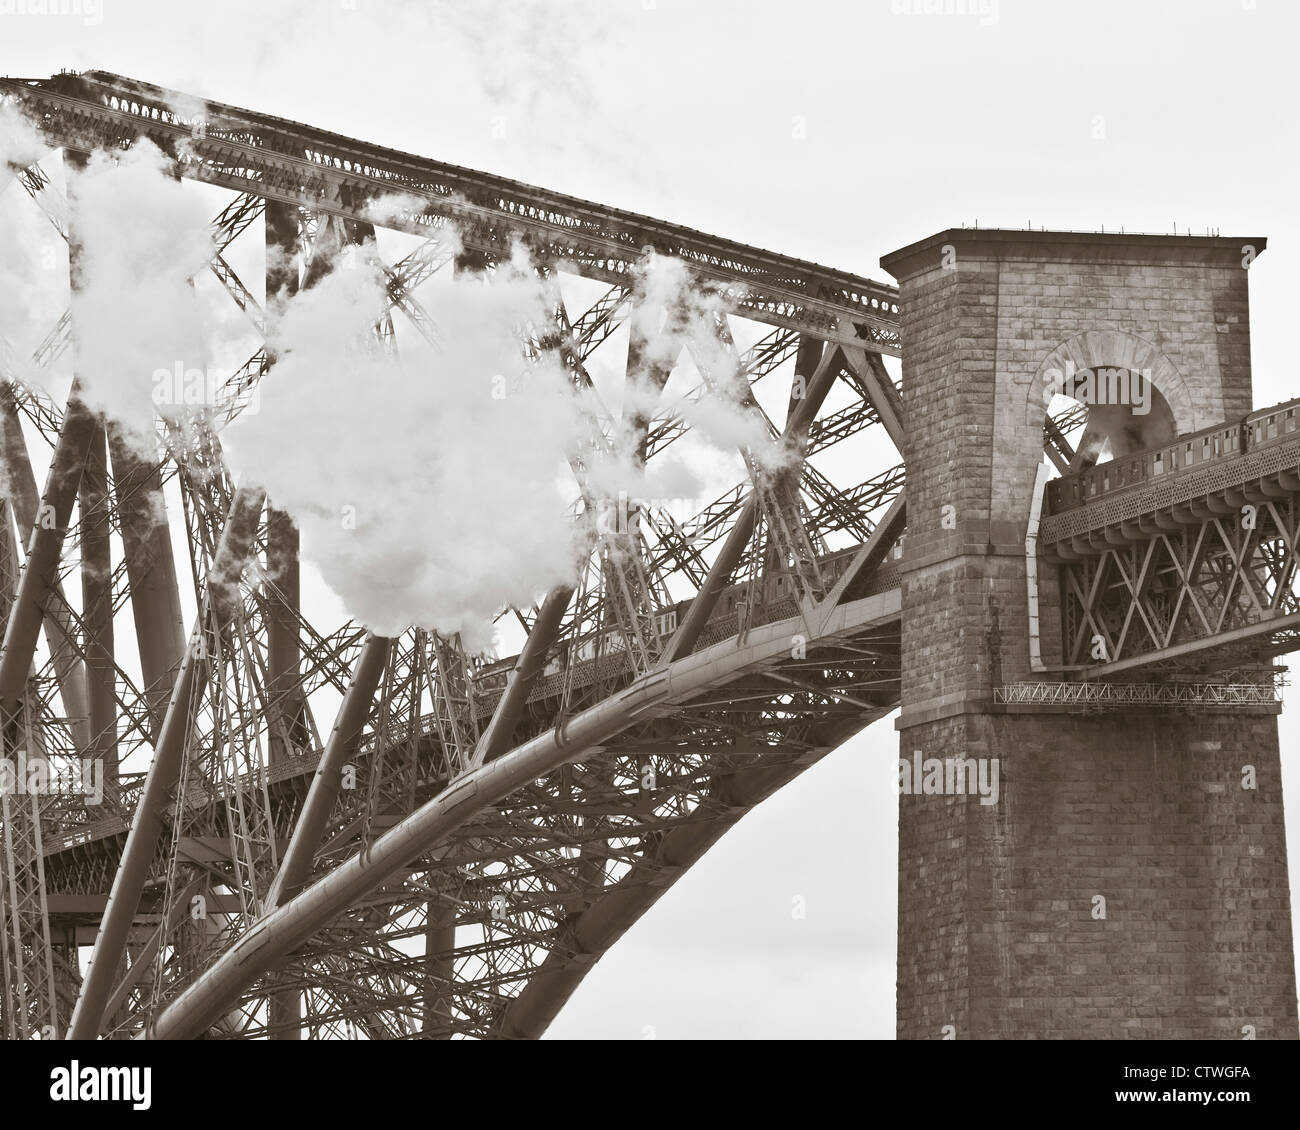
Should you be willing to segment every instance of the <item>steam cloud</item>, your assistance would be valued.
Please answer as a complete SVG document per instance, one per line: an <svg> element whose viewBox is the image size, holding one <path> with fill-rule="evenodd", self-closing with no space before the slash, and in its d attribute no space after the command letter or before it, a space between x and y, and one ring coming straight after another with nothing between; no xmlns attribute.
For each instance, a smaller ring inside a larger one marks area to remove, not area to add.
<svg viewBox="0 0 1300 1130"><path fill-rule="evenodd" d="M565 457L590 433L582 399L552 354L527 367L520 355L519 328L546 325L551 317L533 267L522 253L487 276L440 272L420 294L439 326L440 349L403 337L401 353L383 348L373 330L386 304L385 281L370 264L372 248L339 257L333 271L283 305L268 342L276 363L260 385L258 410L244 413L222 435L242 483L264 485L273 504L289 513L301 529L304 552L354 617L381 634L395 635L411 625L461 633L471 651L491 644L491 620L506 604L529 605L554 584L573 583L588 545L579 537L572 506L578 489ZM141 450L154 451L155 414L192 412L196 405L159 402L157 373L178 366L202 369L233 323L198 300L191 277L204 271L213 251L205 207L171 177L164 155L144 141L122 155L96 155L68 187L75 205L80 246L76 316L78 370L88 404L118 424ZM694 438L646 467L636 465L625 430L612 456L589 467L588 488L594 495L676 499L699 493L708 457L734 459L739 447L770 470L789 457L757 416L737 404L747 391L715 334L719 298L693 288L683 263L653 256L638 277L636 310L659 361L671 368L685 349L708 371L713 391L678 406ZM20 168L36 159L41 149L33 133L11 113L0 119L0 157ZM663 410L656 390L631 385L623 391L622 420ZM22 289L27 264L0 274L0 286ZM411 208L412 202L395 199L377 204L374 219Z"/></svg>
<svg viewBox="0 0 1300 1130"><path fill-rule="evenodd" d="M154 396L155 374L175 368L205 370L211 341L221 329L213 317L206 318L189 279L204 269L214 251L203 204L165 173L165 157L145 140L115 160L97 153L69 187L81 249L74 281L79 289L74 310L78 364L87 405L119 423L132 441L146 452L152 449L155 413L179 415L184 406Z"/></svg>
<svg viewBox="0 0 1300 1130"><path fill-rule="evenodd" d="M440 322L449 327L443 349L393 356L380 351L371 334L375 317L384 307L384 287L371 271L359 266L335 271L289 304L272 342L279 359L265 382L259 413L242 418L227 434L245 475L265 486L276 505L290 512L302 531L304 549L351 612L376 632L393 635L412 624L458 632L481 647L489 620L507 603L529 605L541 590L573 578L576 568L564 457L582 422L564 375L554 364L540 364L519 380L520 354L511 326L540 316L536 286L515 267L489 285L465 276L441 279L429 296Z"/></svg>
<svg viewBox="0 0 1300 1130"><path fill-rule="evenodd" d="M17 375L24 368L23 359L35 344L36 296L41 266L33 235L32 224L24 225L13 208L0 208L0 262L6 269L0 272L0 336L5 344L0 346L0 362ZM10 186L20 172L39 158L44 148L37 134L12 106L0 103L0 192Z"/></svg>

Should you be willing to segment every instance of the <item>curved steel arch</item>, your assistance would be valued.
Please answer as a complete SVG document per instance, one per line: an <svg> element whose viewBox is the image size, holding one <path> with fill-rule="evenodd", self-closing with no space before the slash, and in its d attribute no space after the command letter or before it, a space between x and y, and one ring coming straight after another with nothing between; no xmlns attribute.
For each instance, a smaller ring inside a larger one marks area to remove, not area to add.
<svg viewBox="0 0 1300 1130"><path fill-rule="evenodd" d="M525 782L592 751L649 712L688 702L690 697L742 673L781 662L804 619L799 616L758 628L744 647L725 641L637 681L615 697L574 717L561 730L557 728L462 776L450 787L289 902L256 923L204 973L154 1018L146 1034L153 1038L193 1038L203 1032L237 1003L241 992L346 909L428 850L476 812L501 800ZM896 621L900 610L900 592L894 590L830 610L822 626L822 636L846 636ZM605 933L635 920L645 907L629 918L625 909L604 909ZM537 1026L522 1017L532 998L524 1004L519 1021L529 1032ZM717 837L700 837L699 853Z"/></svg>

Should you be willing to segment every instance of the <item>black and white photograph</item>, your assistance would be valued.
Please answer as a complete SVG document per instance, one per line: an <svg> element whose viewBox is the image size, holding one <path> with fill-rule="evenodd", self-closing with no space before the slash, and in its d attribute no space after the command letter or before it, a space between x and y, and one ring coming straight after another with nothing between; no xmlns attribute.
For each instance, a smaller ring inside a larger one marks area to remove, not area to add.
<svg viewBox="0 0 1300 1130"><path fill-rule="evenodd" d="M683 1066L663 1044L739 1044L754 1082L827 1071L812 1043L863 1044L858 1097L902 1087L934 1118L969 1080L998 1077L1007 1111L1200 1109L1223 1121L1294 1089L1300 734L1287 672L1300 643L1300 371L1288 340L1300 303L1300 5L1256 0L0 0L0 1035L10 1067L0 1120L28 1101L55 1118L193 1112L210 1085L258 1077L279 1112L330 1113L330 1079L385 1070L412 1083L359 1090L360 1109L414 1110L459 1067L419 1041L541 1042L528 1072L576 1041L600 1075L606 1042L638 1042L614 1073L637 1092ZM491 1105L507 1061L484 1048L473 1093Z"/></svg>

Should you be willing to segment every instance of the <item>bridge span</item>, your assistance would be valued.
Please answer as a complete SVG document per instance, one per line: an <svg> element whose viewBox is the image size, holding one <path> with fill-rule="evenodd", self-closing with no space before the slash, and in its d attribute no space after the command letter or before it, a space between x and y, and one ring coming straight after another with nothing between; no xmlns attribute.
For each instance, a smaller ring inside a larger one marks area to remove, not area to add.
<svg viewBox="0 0 1300 1130"><path fill-rule="evenodd" d="M5 795L0 813L5 1034L11 1037L519 1038L540 1036L592 965L745 813L870 723L898 709L903 754L1000 765L1000 802L924 788L900 797L899 1036L1230 1035L1243 1024L1294 1039L1296 1012L1276 734L1282 656L1297 644L1300 445L1293 404L1251 411L1245 270L1237 239L954 229L885 257L897 287L585 201L97 71L0 82L0 99L36 127L47 151L9 178L67 243L72 297L30 356L4 346L1 704L6 758L35 751L57 781L92 756L109 765L102 804L60 792ZM379 637L357 623L315 624L299 590L297 528L259 487L233 482L221 441L277 364L267 341L277 290L307 291L357 247L385 281L377 347L434 347L449 332L421 289L439 271L493 273L523 246L549 314L520 332L520 367L553 360L594 408L573 470L580 515L596 506L592 467L628 453L647 466L692 429L689 404L736 389L747 422L793 458L774 468L740 444L746 478L684 521L652 503L634 506L636 520L594 532L575 583L502 615L523 629L520 653L498 660L432 629ZM164 154L171 175L222 192L208 269L250 325L249 357L184 433L160 420L158 460L135 456L78 392L78 204L53 170L148 140ZM660 300L638 282L649 255L679 259L706 312ZM1150 395L1121 405L1050 379L1060 371L1124 371ZM616 360L649 412L609 413L591 376L597 349ZM266 280L247 286L231 264L251 237L266 247ZM34 380L63 360L77 376L63 400ZM380 257L376 226L407 237L401 259Z"/></svg>

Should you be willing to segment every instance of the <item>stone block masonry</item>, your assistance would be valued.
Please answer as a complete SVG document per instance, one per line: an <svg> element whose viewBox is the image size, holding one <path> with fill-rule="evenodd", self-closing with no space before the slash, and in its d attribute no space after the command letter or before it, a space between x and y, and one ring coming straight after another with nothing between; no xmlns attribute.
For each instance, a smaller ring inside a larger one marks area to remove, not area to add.
<svg viewBox="0 0 1300 1130"><path fill-rule="evenodd" d="M902 569L902 703L899 756L998 758L1001 783L997 804L981 804L979 795L917 794L900 796L898 1033L907 1038L1297 1037L1296 998L1276 722L1272 715L1022 714L993 706L993 687L1022 679L1067 677L1031 664L1025 543L1054 369L1111 366L1146 372L1154 389L1151 413L1090 413L1090 437L1139 448L1251 410L1247 266L1266 246L1262 238L1143 236L953 229L894 253L881 262L899 280L902 321L908 529ZM1060 664L1059 589L1055 570L1039 567L1042 661ZM1254 789L1241 787L1246 766L1252 766Z"/></svg>
<svg viewBox="0 0 1300 1130"><path fill-rule="evenodd" d="M942 1039L948 1024L957 1039L1148 1038L1296 1038L1297 1016L1280 770L1273 716L965 716L905 730L900 758L919 748L928 757L999 758L999 797L996 806L981 805L979 795L900 795L899 907L897 1029L900 1039Z"/></svg>

